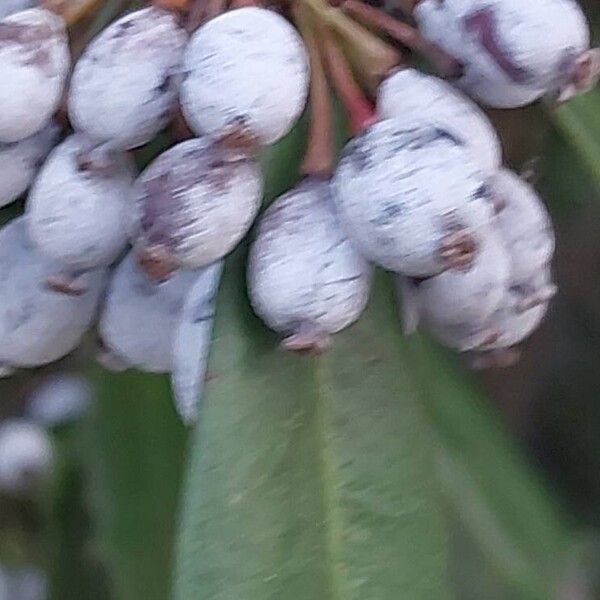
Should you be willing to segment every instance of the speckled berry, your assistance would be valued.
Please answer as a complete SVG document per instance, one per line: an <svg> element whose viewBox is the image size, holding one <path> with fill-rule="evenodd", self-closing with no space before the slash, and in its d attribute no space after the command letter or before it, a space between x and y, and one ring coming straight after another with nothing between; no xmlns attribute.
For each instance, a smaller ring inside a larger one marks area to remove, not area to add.
<svg viewBox="0 0 600 600"><path fill-rule="evenodd" d="M443 324L451 324L472 323L485 321L501 306L509 286L510 262L507 251L495 231L489 229L482 238L480 249L471 266L464 270L451 270L420 282L417 287L418 303L425 318Z"/></svg>
<svg viewBox="0 0 600 600"><path fill-rule="evenodd" d="M22 140L38 132L48 122L58 106L69 69L70 57L64 21L48 10L35 8L13 14L0 21L0 104L0 143L8 143Z"/></svg>
<svg viewBox="0 0 600 600"><path fill-rule="evenodd" d="M264 8L248 7L228 12L208 22L194 34L186 51L184 66L186 77L182 87L181 99L184 116L192 129L198 134L208 133L220 137L230 138L233 144L271 144L281 138L291 129L303 110L308 92L309 69L306 53L301 39L294 28L281 16Z"/></svg>
<svg viewBox="0 0 600 600"><path fill-rule="evenodd" d="M526 283L539 273L552 259L555 248L555 237L551 219L543 202L532 186L515 173L507 169L502 169L491 181L492 191L500 200L503 207L496 217L497 228L509 252L511 259L511 282L515 285Z"/></svg>
<svg viewBox="0 0 600 600"><path fill-rule="evenodd" d="M148 278L138 266L134 252L130 252L116 270L109 287L99 326L99 330L105 349L112 355L113 365L117 359L123 368L134 367L147 372L164 373L171 372L173 365L173 347L186 297L202 272L182 270L177 273L166 282L160 284ZM197 315L197 317L212 320L212 313L208 315ZM210 265L206 270L218 268Z"/></svg>
<svg viewBox="0 0 600 600"><path fill-rule="evenodd" d="M110 265L126 246L134 221L135 209L131 194L134 178L134 166L126 155L115 155L111 164L101 172L90 171L81 168L79 159L89 146L89 140L80 135L72 135L52 152L31 190L26 208L28 234L43 254L60 262L73 273L100 266Z"/></svg>
<svg viewBox="0 0 600 600"><path fill-rule="evenodd" d="M171 119L176 101L181 75L181 62L188 37L173 13L151 7L128 14L109 26L91 42L77 63L72 79L69 98L69 114L74 128L96 141L110 144L115 148L128 149L143 145L155 136Z"/></svg>
<svg viewBox="0 0 600 600"><path fill-rule="evenodd" d="M52 465L53 451L51 440L44 430L36 425L32 424L20 419L9 419L0 423L0 490L11 495L20 495L31 493L44 479L48 474Z"/></svg>
<svg viewBox="0 0 600 600"><path fill-rule="evenodd" d="M16 367L34 367L50 363L68 354L77 346L94 319L97 305L104 287L106 272L103 268L88 272L82 278L86 291L74 298L48 290L44 282L51 275L61 269L61 264L47 259L37 251L26 235L25 218L19 218L6 225L0 232L0 295L2 299L0 306L0 365L6 373Z"/></svg>
<svg viewBox="0 0 600 600"><path fill-rule="evenodd" d="M371 266L355 250L339 225L328 182L309 179L276 200L265 212L259 224L256 239L251 247L248 268L248 285L250 300L255 311L270 327L284 336L284 348L320 350L327 345L328 335L340 331L358 319L368 301L371 277Z"/></svg>
<svg viewBox="0 0 600 600"><path fill-rule="evenodd" d="M535 2L520 0L423 0L415 8L415 17L422 34L451 54L462 64L463 73L457 84L482 102L495 107L509 108L528 104L546 95L564 101L574 94L586 91L596 83L600 69L600 57L597 51L589 51L590 33L584 14L575 0L537 0Z"/></svg>
<svg viewBox="0 0 600 600"><path fill-rule="evenodd" d="M215 262L230 252L246 233L256 216L262 195L262 176L257 162L228 151L206 137L183 142L163 153L144 171L136 182L134 195L138 205L139 229L135 244L141 263L150 275L163 280L179 267L198 268Z"/></svg>
<svg viewBox="0 0 600 600"><path fill-rule="evenodd" d="M502 149L500 140L492 124L480 108L448 83L439 78L422 73L414 69L407 68L399 70L387 78L380 86L377 103L378 114L385 119L392 118L408 126L438 125L447 130L460 139L469 147L474 157L486 175L493 175L502 165Z"/></svg>
<svg viewBox="0 0 600 600"><path fill-rule="evenodd" d="M377 123L346 145L334 179L334 196L342 224L350 238L367 258L387 269L415 277L429 277L450 268L464 268L470 264L477 252L480 230L488 225L493 215L493 208L483 173L462 140L446 129L434 126L413 127L391 119Z"/></svg>
<svg viewBox="0 0 600 600"><path fill-rule="evenodd" d="M57 125L52 122L38 133L21 141L5 144L0 143L0 208L15 201L27 190L48 154L58 141L60 131Z"/></svg>

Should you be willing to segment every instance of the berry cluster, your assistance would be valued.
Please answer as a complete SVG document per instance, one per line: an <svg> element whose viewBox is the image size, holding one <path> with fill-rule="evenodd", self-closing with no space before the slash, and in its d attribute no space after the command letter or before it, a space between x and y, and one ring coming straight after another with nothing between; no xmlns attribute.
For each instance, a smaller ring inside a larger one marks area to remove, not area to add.
<svg viewBox="0 0 600 600"><path fill-rule="evenodd" d="M259 211L263 187L257 152L287 135L310 103L310 131L301 184L275 201L260 219L248 262L248 295L257 314L282 336L286 350L324 350L332 335L358 319L368 301L373 264L396 273L408 331L422 319L442 342L462 352L472 352L478 365L510 363L516 346L537 327L555 290L549 270L555 241L546 208L528 183L504 168L500 140L483 111L457 88L492 106L513 107L545 96L560 102L593 86L600 70L599 51L590 50L587 23L572 0L545 0L531 5L520 0L410 0L401 7L416 20L419 30L357 0L332 6L321 0L299 0L270 7L243 0L155 0L150 6L122 16L92 40L79 57L71 56L64 19L49 8L26 8L0 20L0 73L5 84L0 91L0 207L13 202L31 186L24 215L0 230L0 367L4 373L53 362L73 350L96 320L102 343L100 359L105 366L172 373L178 408L186 420L193 420L205 371L223 258L245 237ZM331 127L330 85L344 105L353 135L335 168ZM130 154L168 127L179 134L178 142L160 155L138 176ZM430 59L456 85L407 66L399 51L376 33L393 38ZM61 114L68 113L67 138L59 143ZM15 11L31 4L13 2Z"/></svg>

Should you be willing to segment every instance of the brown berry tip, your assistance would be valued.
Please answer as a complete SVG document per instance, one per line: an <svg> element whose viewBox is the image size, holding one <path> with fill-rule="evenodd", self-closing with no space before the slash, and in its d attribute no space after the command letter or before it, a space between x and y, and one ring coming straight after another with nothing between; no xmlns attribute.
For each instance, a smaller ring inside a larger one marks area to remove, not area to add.
<svg viewBox="0 0 600 600"><path fill-rule="evenodd" d="M318 327L306 325L301 325L296 332L285 338L281 343L281 348L287 351L302 352L313 354L320 354L328 350L331 345L331 336Z"/></svg>
<svg viewBox="0 0 600 600"><path fill-rule="evenodd" d="M71 275L63 274L58 274L53 276L48 277L45 282L47 288L52 291L74 297L82 296L87 290L87 288L80 278Z"/></svg>
<svg viewBox="0 0 600 600"><path fill-rule="evenodd" d="M478 248L477 242L471 233L465 229L461 229L448 234L442 241L440 248L439 254L445 265L449 269L467 270L472 264L477 252Z"/></svg>
<svg viewBox="0 0 600 600"><path fill-rule="evenodd" d="M472 357L471 366L474 370L479 370L507 368L515 365L519 360L521 356L521 352L519 348L515 347L510 348L496 349L489 351L477 353Z"/></svg>
<svg viewBox="0 0 600 600"><path fill-rule="evenodd" d="M137 261L140 268L152 279L159 282L163 282L168 280L178 268L177 263L171 251L164 246L158 245L154 245L142 249L138 252Z"/></svg>

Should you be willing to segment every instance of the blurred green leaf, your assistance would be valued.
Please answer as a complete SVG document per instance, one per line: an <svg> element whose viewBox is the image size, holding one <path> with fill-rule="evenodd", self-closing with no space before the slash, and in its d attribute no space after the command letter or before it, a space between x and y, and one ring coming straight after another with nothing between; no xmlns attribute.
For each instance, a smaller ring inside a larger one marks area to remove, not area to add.
<svg viewBox="0 0 600 600"><path fill-rule="evenodd" d="M502 578L519 591L519 598L548 599L552 596L574 540L569 532L566 520L547 487L527 461L517 443L505 430L500 420L466 375L462 377L447 354L421 336L408 343L414 368L427 388L427 411L439 441L437 471L445 497L450 507L481 552Z"/></svg>
<svg viewBox="0 0 600 600"><path fill-rule="evenodd" d="M280 352L275 338L252 313L245 294L245 248L241 248L228 260L218 305L211 368L217 378L207 386L201 420L197 428L183 509L175 587L177 599L217 600L317 599L445 599L445 539L437 508L436 488L430 461L430 439L410 375L399 350L400 333L395 318L389 282L383 275L377 277L372 303L360 322L335 338L334 348L321 358L303 357ZM302 151L301 136L296 132L268 155L267 199L271 199L292 185Z"/></svg>
<svg viewBox="0 0 600 600"><path fill-rule="evenodd" d="M565 136L578 152L595 179L596 183L600 186L600 92L596 91L574 99L551 114L554 121Z"/></svg>
<svg viewBox="0 0 600 600"><path fill-rule="evenodd" d="M172 407L168 378L134 373L114 374L99 371L96 377L98 398L90 419L85 456L90 484L90 501L95 513L98 543L113 581L116 600L165 600L169 595L176 513L185 453L186 433Z"/></svg>
<svg viewBox="0 0 600 600"><path fill-rule="evenodd" d="M82 457L82 432L86 424L80 422L70 426L62 428L54 434L55 460L51 485L46 495L45 518L46 525L45 538L46 559L50 590L50 598L57 600L109 600L111 596L108 580L93 542L93 533L85 495L85 476Z"/></svg>

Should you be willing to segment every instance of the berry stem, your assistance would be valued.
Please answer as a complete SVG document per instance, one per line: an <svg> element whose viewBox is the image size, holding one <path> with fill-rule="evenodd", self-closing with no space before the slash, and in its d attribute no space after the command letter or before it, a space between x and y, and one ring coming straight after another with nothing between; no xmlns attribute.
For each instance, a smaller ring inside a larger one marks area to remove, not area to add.
<svg viewBox="0 0 600 600"><path fill-rule="evenodd" d="M40 0L40 6L62 17L68 27L72 27L93 13L101 4L101 0Z"/></svg>
<svg viewBox="0 0 600 600"><path fill-rule="evenodd" d="M293 8L294 19L302 35L309 54L311 72L310 95L310 123L307 148L301 168L301 172L306 175L321 176L331 175L334 163L333 146L332 113L331 102L327 80L321 56L314 22L304 5L296 4Z"/></svg>
<svg viewBox="0 0 600 600"><path fill-rule="evenodd" d="M258 7L262 6L261 0L231 0L230 5L230 9L236 9L246 7Z"/></svg>
<svg viewBox="0 0 600 600"><path fill-rule="evenodd" d="M380 83L401 61L401 55L393 48L368 29L354 21L340 10L332 8L326 0L304 0L303 4L310 8L316 21L328 26L335 32L337 40L342 47L354 70L370 93L375 96Z"/></svg>
<svg viewBox="0 0 600 600"><path fill-rule="evenodd" d="M328 28L323 27L322 36L322 53L331 83L337 95L345 108L349 121L351 133L355 136L361 133L377 120L375 110L372 104L367 98L355 80L349 65L343 53L338 46L331 32Z"/></svg>
<svg viewBox="0 0 600 600"><path fill-rule="evenodd" d="M151 0L151 4L156 7L165 10L181 13L186 13L189 9L192 2L191 0Z"/></svg>
<svg viewBox="0 0 600 600"><path fill-rule="evenodd" d="M441 48L425 39L416 28L393 17L378 9L368 5L360 0L344 0L340 7L344 13L364 24L388 35L408 48L420 53L428 59L444 75L451 78L456 78L460 76L462 69L460 63L456 59Z"/></svg>

